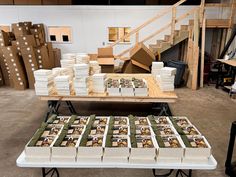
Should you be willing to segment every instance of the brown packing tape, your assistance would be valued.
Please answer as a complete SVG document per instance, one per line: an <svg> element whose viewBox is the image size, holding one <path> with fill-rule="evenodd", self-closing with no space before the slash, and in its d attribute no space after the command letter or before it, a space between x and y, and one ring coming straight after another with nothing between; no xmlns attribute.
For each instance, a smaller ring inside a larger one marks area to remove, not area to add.
<svg viewBox="0 0 236 177"><path fill-rule="evenodd" d="M53 47L51 42L48 42L44 45L47 47L49 59L50 67L50 69L56 66L54 64L55 62L55 60L53 51Z"/></svg>
<svg viewBox="0 0 236 177"><path fill-rule="evenodd" d="M14 84L14 88L19 90L23 90L27 88L27 82L24 65L22 62L22 61L18 55L17 52L16 48L13 46L9 46L7 47L3 47L2 50L11 73L11 76L13 80Z"/></svg>
<svg viewBox="0 0 236 177"><path fill-rule="evenodd" d="M61 67L60 61L61 59L61 50L57 48L55 48L53 49L54 57L54 67Z"/></svg>
<svg viewBox="0 0 236 177"><path fill-rule="evenodd" d="M11 77L10 71L7 63L5 57L3 57L3 54L1 48L0 49L0 64L2 71L3 78L4 80L4 84L7 86L14 87Z"/></svg>
<svg viewBox="0 0 236 177"><path fill-rule="evenodd" d="M136 45L131 49L130 53L130 57L131 59L143 64L149 67L150 65L151 67L152 62L155 61L155 56L144 44L140 43Z"/></svg>
<svg viewBox="0 0 236 177"><path fill-rule="evenodd" d="M34 89L34 85L35 81L34 76L34 71L39 69L37 60L36 59L33 47L23 47L21 50L24 63L26 70L29 86L30 89Z"/></svg>
<svg viewBox="0 0 236 177"><path fill-rule="evenodd" d="M50 69L51 66L50 65L49 57L48 53L47 48L46 46L43 46L35 48L35 55L38 62L38 65L40 69L42 68L46 69Z"/></svg>

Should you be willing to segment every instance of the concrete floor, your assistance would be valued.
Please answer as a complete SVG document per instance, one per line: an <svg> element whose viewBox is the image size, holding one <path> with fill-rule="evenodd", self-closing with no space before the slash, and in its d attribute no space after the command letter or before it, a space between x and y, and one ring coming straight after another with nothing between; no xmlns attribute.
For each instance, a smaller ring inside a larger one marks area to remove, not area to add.
<svg viewBox="0 0 236 177"><path fill-rule="evenodd" d="M0 127L1 131L0 148L0 177L37 177L41 176L41 170L39 169L21 168L17 167L15 161L24 148L25 145L42 122L47 109L46 102L40 100L34 95L34 91L30 90L22 91L17 91L7 88L0 88ZM231 100L227 94L221 90L217 90L213 87L204 87L206 88L196 91L191 91L190 89L182 88L176 90L179 97L178 101L175 103L170 105L173 115L185 115L190 119L207 138L212 146L213 153L218 163L217 169L210 171L193 171L193 177L224 177L224 165L227 149L229 133L231 122L236 120L236 100ZM116 169L59 169L61 177L81 177L85 176L90 177L110 177L111 175L114 177L130 177L134 176L139 177L153 177L151 170ZM128 113L129 108L137 114L145 111L149 113L148 105L141 105L132 107L132 105L114 104L101 104L95 103L91 104L81 103L75 107L82 114L94 113L103 114L108 107L111 111L109 113L119 114L119 111L124 110Z"/></svg>

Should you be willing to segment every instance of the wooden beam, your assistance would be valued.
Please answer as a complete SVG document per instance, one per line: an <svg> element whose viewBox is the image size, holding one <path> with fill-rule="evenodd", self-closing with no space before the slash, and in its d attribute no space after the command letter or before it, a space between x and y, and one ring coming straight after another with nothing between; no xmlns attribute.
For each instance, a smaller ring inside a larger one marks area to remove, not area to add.
<svg viewBox="0 0 236 177"><path fill-rule="evenodd" d="M175 29L176 17L176 8L174 8L176 7L172 8L172 15L171 30L171 35L170 42L173 46L174 40L174 33Z"/></svg>
<svg viewBox="0 0 236 177"><path fill-rule="evenodd" d="M231 7L232 4L230 3L205 3L205 7Z"/></svg>
<svg viewBox="0 0 236 177"><path fill-rule="evenodd" d="M135 36L135 43L138 44L139 42L139 32L137 32Z"/></svg>
<svg viewBox="0 0 236 177"><path fill-rule="evenodd" d="M193 54L193 62L192 79L192 90L197 90L198 82L198 67L199 53L199 49L198 45L199 39L199 10L196 10L194 14L194 37Z"/></svg>
<svg viewBox="0 0 236 177"><path fill-rule="evenodd" d="M206 19L204 15L202 23L202 31L201 46L201 67L200 82L200 87L202 88L204 84L204 58L205 54L204 56L205 52L205 31L206 27L205 29Z"/></svg>

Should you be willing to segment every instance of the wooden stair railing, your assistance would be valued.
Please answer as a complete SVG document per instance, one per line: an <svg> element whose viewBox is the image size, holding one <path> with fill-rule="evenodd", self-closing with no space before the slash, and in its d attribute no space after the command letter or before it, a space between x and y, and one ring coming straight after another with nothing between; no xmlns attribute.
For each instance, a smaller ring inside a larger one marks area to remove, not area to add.
<svg viewBox="0 0 236 177"><path fill-rule="evenodd" d="M155 32L148 36L139 42L143 43L151 39L156 36L162 32L166 30L172 26L172 22L167 24L166 25L159 29ZM196 8L193 8L186 12L186 13L175 19L175 24L176 24L187 17L192 14L197 10L200 8L198 7L194 7ZM129 48L122 52L116 56L118 58L122 58L122 56L129 52L133 47L133 46ZM171 39L171 40L175 41L172 39ZM172 33L174 34L174 32ZM174 37L174 35L172 36Z"/></svg>
<svg viewBox="0 0 236 177"><path fill-rule="evenodd" d="M136 34L136 37L139 35L135 33L137 33L142 29L148 25L155 21L161 17L169 13L170 12L172 12L172 9L177 7L186 1L187 0L180 0L180 1L176 3L170 7L167 8L162 10L161 12L147 21L143 23L143 24L132 30L132 31L120 38L116 41L110 45L106 46L109 47L113 47L124 40L125 39L126 39L134 34ZM136 43L138 41L137 37L136 39Z"/></svg>

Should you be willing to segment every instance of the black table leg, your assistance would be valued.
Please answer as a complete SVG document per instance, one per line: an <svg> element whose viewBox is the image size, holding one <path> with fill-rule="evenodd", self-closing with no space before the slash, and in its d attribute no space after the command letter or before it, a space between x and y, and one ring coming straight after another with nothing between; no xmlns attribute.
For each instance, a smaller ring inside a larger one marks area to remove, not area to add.
<svg viewBox="0 0 236 177"><path fill-rule="evenodd" d="M164 174L156 174L156 169L152 169L154 177L167 177L171 175L174 170L172 168L168 173Z"/></svg>
<svg viewBox="0 0 236 177"><path fill-rule="evenodd" d="M152 109L154 112L159 111L158 116L172 116L171 110L170 109L168 103L152 103Z"/></svg>
<svg viewBox="0 0 236 177"><path fill-rule="evenodd" d="M217 90L219 87L220 77L222 73L222 64L220 63L218 63L218 70L217 75L216 86L215 86Z"/></svg>
<svg viewBox="0 0 236 177"><path fill-rule="evenodd" d="M72 101L66 101L66 103L72 115L73 114L77 114L71 102Z"/></svg>
<svg viewBox="0 0 236 177"><path fill-rule="evenodd" d="M46 168L42 168L42 175L43 177L47 177L47 175L50 175L50 177L59 177L59 172L57 168L52 168L47 171L46 172Z"/></svg>
<svg viewBox="0 0 236 177"><path fill-rule="evenodd" d="M179 169L178 171L177 169L176 177L179 177L179 175L182 177L192 177L192 169L190 169L189 168L188 173L184 172L184 171Z"/></svg>
<svg viewBox="0 0 236 177"><path fill-rule="evenodd" d="M59 103L58 101L48 101L47 105L48 103L48 110L45 117L45 122L48 120L49 116L53 113L57 114L57 112L56 108Z"/></svg>

